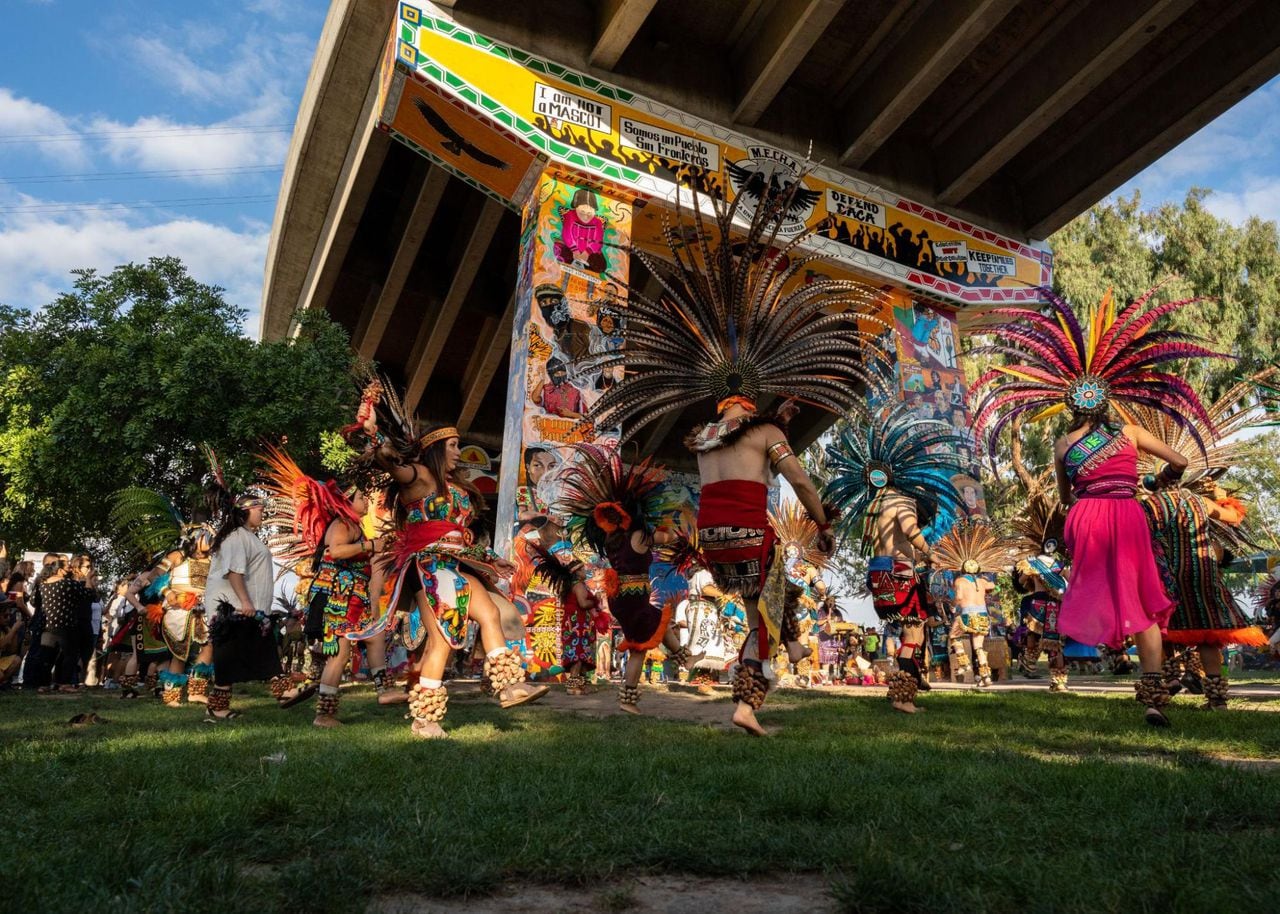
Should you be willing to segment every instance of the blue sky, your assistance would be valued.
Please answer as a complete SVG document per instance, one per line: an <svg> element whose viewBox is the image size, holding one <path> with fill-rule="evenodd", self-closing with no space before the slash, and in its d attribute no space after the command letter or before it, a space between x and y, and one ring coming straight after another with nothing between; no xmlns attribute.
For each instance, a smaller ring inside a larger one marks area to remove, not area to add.
<svg viewBox="0 0 1280 914"><path fill-rule="evenodd" d="M4 28L0 30L0 237L0 302L37 307L69 284L68 270L81 265L103 268L165 252L181 256L199 279L226 287L229 299L253 312L245 326L254 333L270 222L296 111L328 5L324 0L219 0L194 4L159 0L4 0Z"/></svg>
<svg viewBox="0 0 1280 914"><path fill-rule="evenodd" d="M86 265L102 269L167 252L183 258L199 279L226 287L229 299L250 312L245 329L255 335L264 261L276 193L297 107L328 5L327 0L209 0L200 4L166 0L3 0L4 26L0 34L0 302L35 308L69 286L69 270ZM1180 200L1193 184L1215 188L1209 207L1234 222L1251 215L1280 219L1280 80L1275 80L1155 164L1121 189L1141 188L1144 201Z"/></svg>

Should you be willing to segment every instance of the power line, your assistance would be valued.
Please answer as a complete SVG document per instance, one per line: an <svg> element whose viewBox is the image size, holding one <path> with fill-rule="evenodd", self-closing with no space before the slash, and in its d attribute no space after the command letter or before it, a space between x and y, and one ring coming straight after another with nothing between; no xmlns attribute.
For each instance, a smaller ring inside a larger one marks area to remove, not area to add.
<svg viewBox="0 0 1280 914"><path fill-rule="evenodd" d="M161 128L144 128L109 131L89 131L78 133L13 135L0 138L0 144L9 144L23 142L63 142L80 140L90 138L121 137L144 138L254 134L291 131L293 124L278 125L236 126L230 125L199 128L185 127Z"/></svg>
<svg viewBox="0 0 1280 914"><path fill-rule="evenodd" d="M0 177L0 184L30 184L63 183L118 180L139 180L160 178L203 177L212 177L239 174L264 173L283 170L284 164L241 166L232 166L212 168L197 168L116 172L69 173L61 174L27 175L7 177Z"/></svg>
<svg viewBox="0 0 1280 914"><path fill-rule="evenodd" d="M108 202L94 204L78 203L20 205L14 206L0 206L0 215L17 214L56 214L98 210L129 209L163 207L167 206L184 207L272 202L277 196L272 194L214 197L180 198L175 199Z"/></svg>

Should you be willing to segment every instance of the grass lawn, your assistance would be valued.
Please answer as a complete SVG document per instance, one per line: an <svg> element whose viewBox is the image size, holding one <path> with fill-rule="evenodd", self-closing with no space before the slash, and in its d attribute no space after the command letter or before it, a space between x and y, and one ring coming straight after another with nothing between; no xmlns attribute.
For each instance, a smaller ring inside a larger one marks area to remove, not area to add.
<svg viewBox="0 0 1280 914"><path fill-rule="evenodd" d="M236 702L247 716L219 727L201 724L197 707L168 710L155 701L120 702L112 693L66 700L0 693L0 809L8 831L2 911L338 912L363 910L373 895L411 891L445 898L527 881L608 887L634 874L686 874L820 880L847 911L958 912L1273 910L1280 893L1279 768L1217 764L1212 758L1280 759L1280 714L1253 710L1211 715L1190 699L1175 701L1173 731L1146 729L1132 699L1084 695L937 693L921 697L927 712L910 718L892 713L884 699L783 692L772 697L761 722L783 730L768 741L689 722L615 716L597 719L536 706L507 711L462 695L451 700L448 742L416 743L396 708L377 708L370 688L344 690L342 730L325 733L310 727L311 706L278 712L260 688L245 689ZM110 722L80 729L66 725L72 714L93 708Z"/></svg>

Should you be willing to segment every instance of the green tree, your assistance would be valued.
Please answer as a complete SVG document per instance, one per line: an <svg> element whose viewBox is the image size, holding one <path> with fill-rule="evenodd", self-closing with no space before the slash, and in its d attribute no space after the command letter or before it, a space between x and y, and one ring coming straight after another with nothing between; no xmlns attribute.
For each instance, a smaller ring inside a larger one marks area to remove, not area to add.
<svg viewBox="0 0 1280 914"><path fill-rule="evenodd" d="M300 333L292 340L258 343L241 335L245 312L223 300L221 289L198 282L176 258L153 258L145 264L128 264L103 275L91 270L76 271L73 289L36 313L0 305L0 537L32 549L76 547L109 537L108 497L127 484L154 487L184 506L197 504L205 466L197 445L206 441L221 457L230 483L248 485L256 468L253 454L263 441L287 438L290 451L307 467L318 466L321 433L342 424L351 415L357 395L350 374L353 358L344 330L319 311L303 315Z"/></svg>
<svg viewBox="0 0 1280 914"><path fill-rule="evenodd" d="M1110 286L1121 301L1126 301L1164 280L1160 300L1198 296L1211 298L1173 316L1170 325L1199 335L1239 361L1200 361L1187 366L1187 374L1210 399L1239 379L1280 359L1280 236L1275 222L1251 218L1239 227L1215 216L1203 206L1211 191L1195 187L1181 205L1169 203L1143 211L1139 195L1102 202L1081 215L1048 240L1055 254L1054 283L1056 290L1082 309L1099 300Z"/></svg>

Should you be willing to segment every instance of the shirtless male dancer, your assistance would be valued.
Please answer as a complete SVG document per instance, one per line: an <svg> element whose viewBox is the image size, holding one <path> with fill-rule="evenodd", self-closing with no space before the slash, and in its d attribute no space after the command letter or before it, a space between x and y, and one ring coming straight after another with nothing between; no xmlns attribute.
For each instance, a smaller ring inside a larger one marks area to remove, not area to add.
<svg viewBox="0 0 1280 914"><path fill-rule="evenodd" d="M773 472L782 475L791 485L799 501L819 528L818 550L828 554L835 548L829 521L816 487L792 450L779 423L757 419L754 404L743 397L733 397L721 404L720 421L709 424L689 439L689 445L697 454L701 488L698 524L701 546L711 560L713 578L723 591L740 593L744 600L749 634L741 652L733 683L735 706L732 723L754 735L767 735L754 716L763 703L769 684L766 674L773 651L769 631L760 613L760 600L772 560L776 540L767 517L768 489ZM796 663L806 655L802 645L788 642L788 654Z"/></svg>

